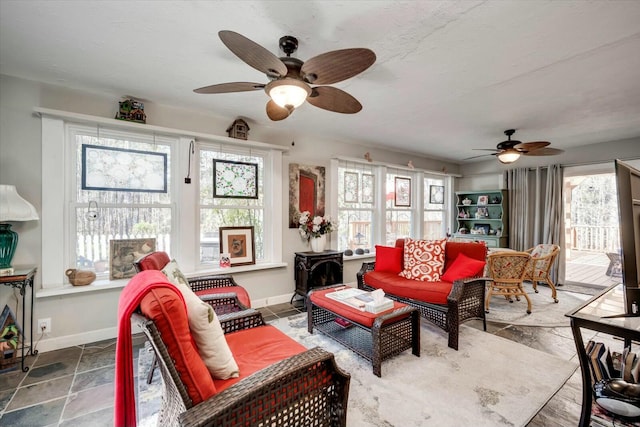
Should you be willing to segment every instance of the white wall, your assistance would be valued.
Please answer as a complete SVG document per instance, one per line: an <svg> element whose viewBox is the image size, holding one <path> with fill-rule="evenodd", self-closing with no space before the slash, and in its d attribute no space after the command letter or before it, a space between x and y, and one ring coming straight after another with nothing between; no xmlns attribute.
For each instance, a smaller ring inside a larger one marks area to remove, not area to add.
<svg viewBox="0 0 640 427"><path fill-rule="evenodd" d="M41 168L41 119L32 112L35 106L111 118L115 116L119 94L91 93L0 75L0 183L16 185L18 192L41 212L42 183ZM115 336L117 321L117 306L120 288L80 294L35 298L34 319L51 317L53 332L39 343L39 349L43 351ZM292 135L279 131L277 124L260 127L249 120L250 139L290 147L283 159L283 176L288 176L289 163L294 163L324 166L328 169L331 158L337 155L361 159L368 150L374 159L405 166L410 159L417 168L440 171L443 167L451 173L458 173L458 165L418 157L410 154L386 151L357 144L327 140L321 136L295 135L295 146L290 146ZM283 199L283 259L289 265L285 268L233 274L237 281L247 289L252 299L268 304L288 301L294 291L294 252L308 250L305 242L301 241L297 229L288 229L288 181L281 184ZM218 117L208 113L179 109L145 102L148 124L226 136L226 128L237 117ZM12 264L34 264L41 267L41 229L39 221L16 224L13 228L21 238ZM344 282L355 282L362 260L344 261ZM0 308L8 302L15 310L15 300L11 289L2 287L0 291ZM333 207L334 201L327 198L328 212ZM328 173L327 188L335 184ZM36 294L40 288L40 277L36 276Z"/></svg>

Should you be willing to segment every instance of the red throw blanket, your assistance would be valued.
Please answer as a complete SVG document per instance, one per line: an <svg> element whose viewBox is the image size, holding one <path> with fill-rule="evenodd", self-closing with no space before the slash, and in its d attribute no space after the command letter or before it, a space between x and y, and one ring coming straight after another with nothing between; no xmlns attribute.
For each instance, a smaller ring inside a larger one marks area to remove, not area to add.
<svg viewBox="0 0 640 427"><path fill-rule="evenodd" d="M184 301L182 294L170 283L162 272L154 270L147 270L139 273L131 279L129 283L124 287L119 299L118 312L118 334L115 359L115 394L114 427L129 427L136 426L136 407L134 389L133 360L131 334L131 315L138 307L144 296L153 288L166 287L174 290L180 299Z"/></svg>

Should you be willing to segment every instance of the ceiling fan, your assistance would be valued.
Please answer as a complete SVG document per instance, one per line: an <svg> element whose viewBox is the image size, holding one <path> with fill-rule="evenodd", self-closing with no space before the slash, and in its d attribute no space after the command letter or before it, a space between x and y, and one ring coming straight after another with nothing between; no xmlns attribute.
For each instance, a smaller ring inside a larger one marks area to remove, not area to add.
<svg viewBox="0 0 640 427"><path fill-rule="evenodd" d="M560 154L564 152L564 150L548 147L551 143L546 141L524 142L516 140L512 140L511 136L515 133L515 129L504 130L504 134L507 135L508 139L499 143L495 149L475 149L473 150L494 151L494 153L470 157L462 160L468 160L480 157L491 155L497 156L498 160L502 163L507 164L512 163L519 159L521 155L530 156L548 156Z"/></svg>
<svg viewBox="0 0 640 427"><path fill-rule="evenodd" d="M358 113L362 108L360 102L345 91L327 85L339 82L355 76L370 67L377 60L374 52L365 48L354 48L327 52L314 57L305 62L290 56L298 49L298 40L292 36L280 37L279 46L287 56L279 58L263 47L238 33L224 30L218 33L221 40L233 53L250 66L266 74L269 83L236 82L217 84L195 89L194 92L202 94L213 94L250 91L264 89L270 99L266 106L267 115L271 120L278 121L287 118L298 107L306 101L315 106L330 111L349 114ZM320 85L312 87L311 84Z"/></svg>

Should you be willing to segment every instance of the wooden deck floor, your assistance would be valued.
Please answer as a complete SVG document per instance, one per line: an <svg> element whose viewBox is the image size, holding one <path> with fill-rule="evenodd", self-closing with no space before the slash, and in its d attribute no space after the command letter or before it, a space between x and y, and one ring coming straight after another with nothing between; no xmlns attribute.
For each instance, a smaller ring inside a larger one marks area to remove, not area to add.
<svg viewBox="0 0 640 427"><path fill-rule="evenodd" d="M566 284L577 283L581 283L601 287L606 287L616 283L620 283L622 279L620 276L614 276L612 277L605 275L610 262L608 257L604 253L600 253L572 250L569 257L566 261L565 280Z"/></svg>

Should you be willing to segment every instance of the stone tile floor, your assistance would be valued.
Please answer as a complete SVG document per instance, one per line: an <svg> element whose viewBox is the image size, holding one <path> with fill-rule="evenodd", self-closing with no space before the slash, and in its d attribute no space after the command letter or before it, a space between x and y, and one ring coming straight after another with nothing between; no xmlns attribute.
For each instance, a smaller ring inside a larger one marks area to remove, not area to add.
<svg viewBox="0 0 640 427"><path fill-rule="evenodd" d="M0 374L0 426L113 426L115 343L114 339L105 341L43 353L25 360L30 369L26 374L18 370ZM530 347L569 359L576 355L570 328L544 328L494 324L488 323L488 332L519 342ZM576 426L579 419L582 386L578 369L576 372L530 423L528 427L549 426ZM259 309L267 321L296 314L304 308L297 300L293 305L286 303ZM134 358L144 345L145 337L137 334L134 338ZM472 321L465 324L481 329L483 324L479 321ZM585 340L592 338L585 335Z"/></svg>

